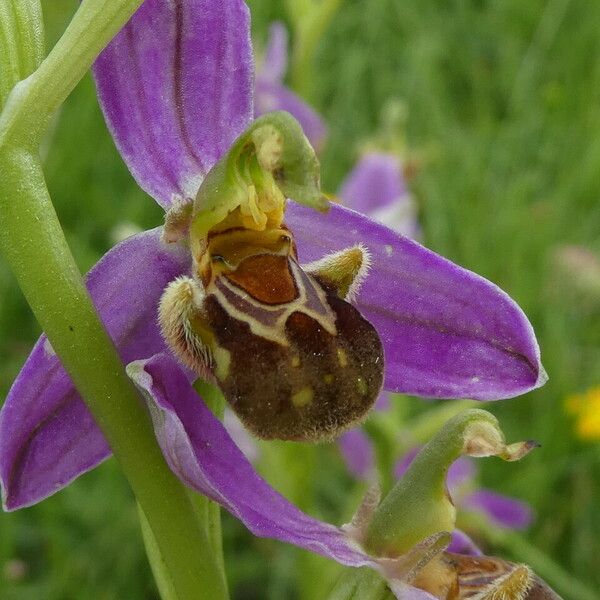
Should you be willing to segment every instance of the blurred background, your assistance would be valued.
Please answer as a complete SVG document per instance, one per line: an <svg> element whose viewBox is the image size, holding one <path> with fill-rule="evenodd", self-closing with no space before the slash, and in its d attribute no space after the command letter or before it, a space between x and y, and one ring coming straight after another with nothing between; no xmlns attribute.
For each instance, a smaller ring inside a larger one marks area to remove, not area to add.
<svg viewBox="0 0 600 600"><path fill-rule="evenodd" d="M500 419L509 440L535 438L543 446L521 462L479 461L479 485L525 501L532 506L536 518L528 529L514 532L466 518L465 526L489 553L529 563L556 583L566 600L583 600L583 594L570 588L568 576L585 583L593 600L600 585L600 32L600 3L593 0L506 0L497 3L480 0L343 0L311 38L298 20L293 3L252 0L251 6L257 53L265 46L269 24L278 19L288 26L293 60L286 82L311 103L327 123L329 133L321 153L324 190L334 193L365 147L381 133L387 105L402 106L404 164L411 193L417 204L423 244L500 285L522 306L534 325L550 380L545 387L521 398L485 405ZM40 505L0 517L0 599L158 599L145 557L133 499L113 460L109 461ZM128 232L159 225L163 213L134 183L108 136L89 75L82 81L56 118L45 153L47 183L80 270L87 271L110 246ZM233 597L245 599L320 599L340 568L335 564L278 543L254 538L229 516L224 514L226 564ZM348 520L367 487L350 474L336 445L261 444L258 467L267 479L306 511L337 524ZM7 267L0 259L0 399L4 397L40 331ZM425 426L432 413L450 404L394 397L391 412L374 415L364 428L377 447L379 465L392 461L413 422ZM77 7L75 0L45 0L44 7L49 49L63 30Z"/></svg>

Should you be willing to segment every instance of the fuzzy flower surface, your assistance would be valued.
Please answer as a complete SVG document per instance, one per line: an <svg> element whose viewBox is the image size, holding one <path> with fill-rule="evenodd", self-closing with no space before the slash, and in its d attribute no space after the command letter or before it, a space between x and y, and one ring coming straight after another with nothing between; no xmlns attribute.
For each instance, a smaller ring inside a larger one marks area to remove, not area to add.
<svg viewBox="0 0 600 600"><path fill-rule="evenodd" d="M368 248L372 267L352 303L377 331L385 354L385 390L441 398L501 399L519 395L546 382L532 326L516 303L497 286L355 211L333 204L325 215L290 200L285 211L285 224L294 234L300 263L315 261L332 252L361 244ZM117 148L139 185L164 209L195 197L201 182L253 120L253 62L248 9L241 0L147 0L97 59L94 70L100 104ZM325 555L346 565L381 567L381 563L364 551L339 528L311 518L284 499L261 479L190 385L196 376L180 364L163 338L157 322L158 303L166 287L178 277L190 275L192 259L186 244L164 242L162 226L131 236L111 249L89 272L86 283L101 318L148 405L159 444L171 469L185 484L221 504L258 536L271 537ZM13 385L0 414L0 474L4 507L11 511L41 501L110 456L110 448L46 338L41 336ZM414 598L432 598L424 592Z"/></svg>

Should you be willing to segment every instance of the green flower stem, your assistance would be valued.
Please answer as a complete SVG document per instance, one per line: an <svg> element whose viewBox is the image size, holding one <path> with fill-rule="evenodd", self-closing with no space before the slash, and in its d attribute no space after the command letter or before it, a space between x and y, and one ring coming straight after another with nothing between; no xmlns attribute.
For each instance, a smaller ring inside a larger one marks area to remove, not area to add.
<svg viewBox="0 0 600 600"><path fill-rule="evenodd" d="M8 141L17 142L34 153L52 116L90 67L97 56L141 4L142 0L83 0L79 8L65 32L47 57L32 75L18 84L8 98L4 111L0 117L0 150Z"/></svg>
<svg viewBox="0 0 600 600"><path fill-rule="evenodd" d="M223 575L224 582L226 580L226 576L223 545L220 506L206 497L202 495L189 490L190 498L198 513L202 523L204 524L208 539L212 547L213 554ZM198 380L194 385L196 390L202 398L210 410L214 413L216 417L222 420L225 408L225 400L220 390L216 387L202 380Z"/></svg>
<svg viewBox="0 0 600 600"><path fill-rule="evenodd" d="M224 581L207 542L205 531L199 527L186 490L168 468L155 439L150 422L115 350L96 313L68 247L46 189L40 162L25 150L3 147L0 155L0 248L11 266L34 313L105 435L128 480L149 522L180 599L218 599L226 597Z"/></svg>
<svg viewBox="0 0 600 600"><path fill-rule="evenodd" d="M180 600L218 600L227 597L224 579L212 553L205 530L200 526L186 490L167 466L155 439L150 421L111 341L101 323L68 247L46 187L38 153L40 140L52 115L90 66L97 55L140 4L142 0L84 0L64 35L48 57L28 79L18 84L9 96L0 123L0 248L14 272L27 300L55 350L105 435L133 490L149 526L176 598Z"/></svg>

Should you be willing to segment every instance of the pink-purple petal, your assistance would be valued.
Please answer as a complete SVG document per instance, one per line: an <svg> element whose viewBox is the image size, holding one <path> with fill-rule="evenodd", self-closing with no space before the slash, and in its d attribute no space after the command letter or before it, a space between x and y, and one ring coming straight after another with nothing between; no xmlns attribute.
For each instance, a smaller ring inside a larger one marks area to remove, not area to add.
<svg viewBox="0 0 600 600"><path fill-rule="evenodd" d="M473 482L477 472L475 464L470 458L463 456L454 461L448 470L446 481L448 489L451 495L454 499L458 498L460 494L460 488Z"/></svg>
<svg viewBox="0 0 600 600"><path fill-rule="evenodd" d="M394 467L393 474L396 479L400 478L404 475L415 458L419 452L422 446L417 446L412 448L401 457L396 463Z"/></svg>
<svg viewBox="0 0 600 600"><path fill-rule="evenodd" d="M108 125L118 149L139 185L167 209L175 198L193 198L204 175L229 148L234 139L246 128L252 117L253 62L249 26L249 11L242 0L146 0L127 24L100 55L94 67L99 99Z"/></svg>
<svg viewBox="0 0 600 600"><path fill-rule="evenodd" d="M464 498L461 503L464 507L484 513L494 524L504 527L514 529L523 529L529 526L533 520L533 514L532 510L528 504L522 501L485 489L479 489Z"/></svg>
<svg viewBox="0 0 600 600"><path fill-rule="evenodd" d="M337 443L348 470L356 479L363 480L370 480L374 474L375 470L375 459L374 450L372 442L365 432L359 427L346 432L338 439Z"/></svg>
<svg viewBox="0 0 600 600"><path fill-rule="evenodd" d="M548 379L541 365L539 348L531 325L518 305L504 292L492 283L356 212L334 204L327 214L320 214L290 201L287 211L287 224L294 233L301 262L311 262L331 252L362 243L369 249L372 261L371 269L358 294L356 304L363 314L376 328L384 345L386 365L385 389L427 397L489 400L513 397L540 386Z"/></svg>
<svg viewBox="0 0 600 600"><path fill-rule="evenodd" d="M62 488L79 475L92 468L109 455L108 446L47 340L43 335L38 341L11 389L0 413L0 474L5 508L12 510L35 503ZM169 281L189 269L189 256L181 247L164 248L160 240L161 228L133 236L113 248L96 264L87 277L87 286L105 325L125 362L148 356L165 349L156 321L156 310L161 293ZM77 332L77 322L72 326Z"/></svg>

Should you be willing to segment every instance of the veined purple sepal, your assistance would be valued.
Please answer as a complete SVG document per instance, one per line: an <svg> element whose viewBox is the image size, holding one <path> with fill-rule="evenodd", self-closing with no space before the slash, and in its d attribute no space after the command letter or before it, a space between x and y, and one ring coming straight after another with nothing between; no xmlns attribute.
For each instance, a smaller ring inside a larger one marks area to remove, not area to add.
<svg viewBox="0 0 600 600"><path fill-rule="evenodd" d="M94 70L100 104L117 147L139 185L166 209L177 199L193 199L203 178L252 120L253 59L250 37L248 8L242 0L145 0L138 10L97 59Z"/></svg>
<svg viewBox="0 0 600 600"><path fill-rule="evenodd" d="M512 397L543 385L547 378L540 361L539 348L531 325L518 305L504 292L492 283L354 211L332 204L328 213L316 217L306 208L290 202L286 214L286 223L294 233L300 260L306 262L317 260L325 254L361 243L370 251L371 268L358 293L355 302L362 315L375 326L384 345L386 366L385 390L428 397L488 400Z"/></svg>
<svg viewBox="0 0 600 600"><path fill-rule="evenodd" d="M67 485L76 477L94 467L110 454L107 444L46 338L41 336L12 387L0 414L0 475L5 509L12 510L36 503ZM166 248L161 242L161 227L131 237L111 249L88 274L86 283L96 307L123 360L128 361L164 350L165 346L156 321L156 307L165 284L190 268L190 258L185 250L176 245Z"/></svg>

